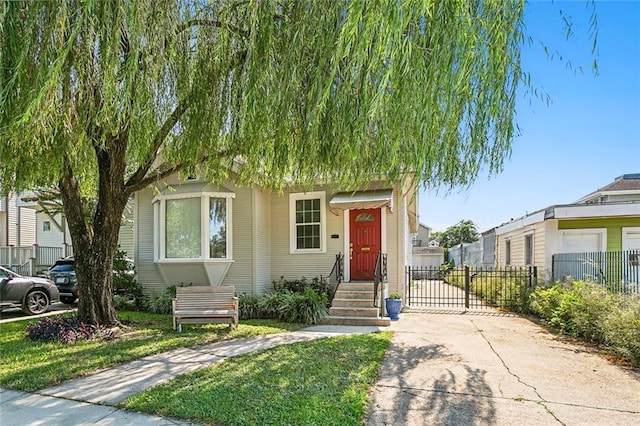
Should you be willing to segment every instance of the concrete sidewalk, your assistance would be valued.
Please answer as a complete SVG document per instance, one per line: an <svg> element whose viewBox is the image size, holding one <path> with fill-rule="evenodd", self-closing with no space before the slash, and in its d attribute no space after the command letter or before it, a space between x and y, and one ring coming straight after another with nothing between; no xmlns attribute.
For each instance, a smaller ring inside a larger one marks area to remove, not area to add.
<svg viewBox="0 0 640 426"><path fill-rule="evenodd" d="M553 335L527 319L497 312L465 313L441 311L436 313L402 313L399 321L393 322L390 328L396 333L383 362L382 372L373 394L366 425L560 425L640 425L640 371L615 365L582 345L569 343L566 339Z"/></svg>

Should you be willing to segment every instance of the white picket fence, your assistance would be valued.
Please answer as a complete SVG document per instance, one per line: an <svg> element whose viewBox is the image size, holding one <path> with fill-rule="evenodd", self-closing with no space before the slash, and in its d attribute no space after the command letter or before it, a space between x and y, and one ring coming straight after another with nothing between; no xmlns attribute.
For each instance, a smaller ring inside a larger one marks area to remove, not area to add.
<svg viewBox="0 0 640 426"><path fill-rule="evenodd" d="M36 245L30 246L10 246L0 247L0 265L22 275L35 276L47 269L54 264L56 260L69 256L73 254L73 250L71 245L64 245L60 247L48 247Z"/></svg>

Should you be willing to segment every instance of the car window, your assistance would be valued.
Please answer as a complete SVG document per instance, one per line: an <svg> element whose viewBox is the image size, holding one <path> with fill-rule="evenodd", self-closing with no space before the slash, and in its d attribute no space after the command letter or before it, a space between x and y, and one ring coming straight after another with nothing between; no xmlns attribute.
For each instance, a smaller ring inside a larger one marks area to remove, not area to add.
<svg viewBox="0 0 640 426"><path fill-rule="evenodd" d="M57 264L59 265L55 265L49 270L52 272L73 272L74 270L74 265L72 264Z"/></svg>

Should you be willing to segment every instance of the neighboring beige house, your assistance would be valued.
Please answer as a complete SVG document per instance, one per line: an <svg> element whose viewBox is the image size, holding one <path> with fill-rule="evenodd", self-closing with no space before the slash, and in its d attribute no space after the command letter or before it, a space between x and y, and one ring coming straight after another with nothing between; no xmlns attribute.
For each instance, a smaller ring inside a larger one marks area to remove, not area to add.
<svg viewBox="0 0 640 426"><path fill-rule="evenodd" d="M281 278L296 279L330 275L338 253L344 254L344 281L371 281L378 253L387 254L388 291L404 291L404 267L409 264L411 253L411 234L417 231L417 193L414 187L387 186L382 182L374 182L366 191L342 192L320 185L309 191L288 190L280 194L257 188L240 187L230 183L219 186L196 180L181 181L174 179L136 193L134 213L135 255L138 279L148 293L158 293L172 285L234 285L237 293L262 294L272 289L272 281Z"/></svg>
<svg viewBox="0 0 640 426"><path fill-rule="evenodd" d="M551 206L506 223L496 228L496 264L500 266L517 265L534 265L539 267L547 278L550 278L553 255L559 253L577 253L631 250L640 249L640 173L622 175L609 184L595 191L572 204Z"/></svg>

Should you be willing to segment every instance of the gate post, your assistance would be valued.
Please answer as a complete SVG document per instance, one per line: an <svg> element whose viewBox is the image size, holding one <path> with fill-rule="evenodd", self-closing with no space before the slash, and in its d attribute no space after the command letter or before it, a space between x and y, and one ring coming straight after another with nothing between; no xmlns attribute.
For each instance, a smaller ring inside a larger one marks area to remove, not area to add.
<svg viewBox="0 0 640 426"><path fill-rule="evenodd" d="M470 288L470 268L469 266L465 266L465 284L464 288L465 294L465 308L468 309L469 307L469 302L470 296L469 298Z"/></svg>

